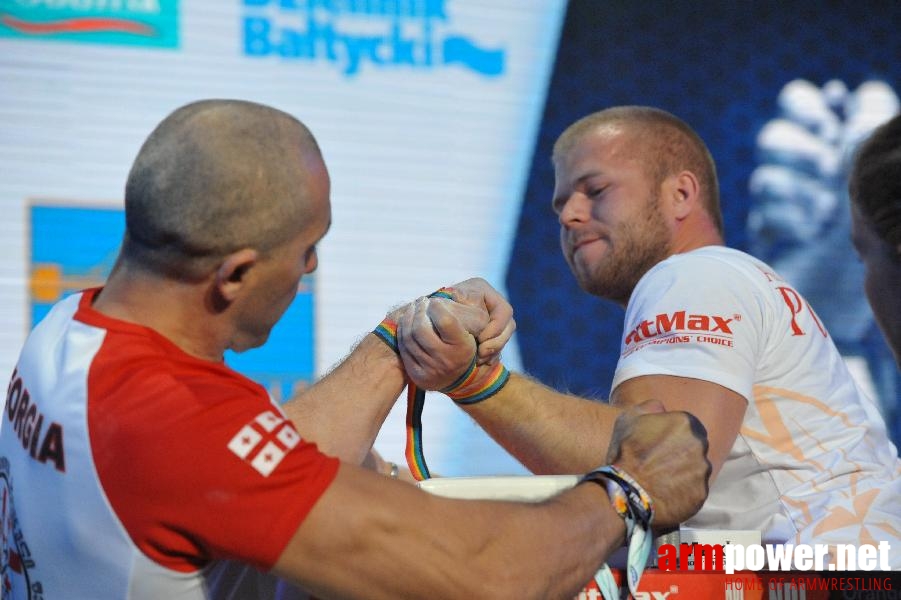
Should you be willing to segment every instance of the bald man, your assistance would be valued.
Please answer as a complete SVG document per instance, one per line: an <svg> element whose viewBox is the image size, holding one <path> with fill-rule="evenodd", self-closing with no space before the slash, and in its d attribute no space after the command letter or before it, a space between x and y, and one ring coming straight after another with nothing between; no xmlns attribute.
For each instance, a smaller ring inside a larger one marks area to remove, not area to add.
<svg viewBox="0 0 901 600"><path fill-rule="evenodd" d="M264 388L230 369L222 359L226 349L240 351L261 345L293 299L302 277L317 267L316 247L331 225L328 173L314 138L300 121L274 108L243 101L211 100L186 105L165 118L146 140L129 175L125 195L126 231L119 257L106 285L62 299L28 337L10 382L0 434L3 598L87 599L206 598L206 578L220 561L237 561L277 575L324 598L571 598L624 539L626 528L600 473L543 504L461 501L432 496L408 484L361 468L378 430L407 381L392 326L415 310L437 324L465 322L446 333L441 355L429 364L447 386L481 356L485 365L513 331L511 308L482 280L470 280L457 286L470 305L442 299L422 300L394 312L331 373L283 408L272 403ZM609 461L636 480L630 489L653 503L658 526L676 523L693 513L704 499L709 468L703 431L691 416L650 407L619 420L617 441L597 454L594 467Z"/></svg>

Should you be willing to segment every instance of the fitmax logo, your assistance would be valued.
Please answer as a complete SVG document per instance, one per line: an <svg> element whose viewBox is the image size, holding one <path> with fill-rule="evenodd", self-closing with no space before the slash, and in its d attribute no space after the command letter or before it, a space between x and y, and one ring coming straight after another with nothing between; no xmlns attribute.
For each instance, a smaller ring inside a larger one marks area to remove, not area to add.
<svg viewBox="0 0 901 600"><path fill-rule="evenodd" d="M244 50L246 55L256 57L277 57L286 60L332 63L348 77L357 75L366 64L382 69L402 67L427 70L450 65L459 65L485 76L494 77L504 73L504 50L482 48L468 38L443 31L450 20L446 8L447 0L243 0L245 11L243 22Z"/></svg>
<svg viewBox="0 0 901 600"><path fill-rule="evenodd" d="M734 315L730 318L716 315L694 314L687 314L685 310L672 313L657 314L653 321L649 320L643 320L625 337L625 344L627 345L672 332L699 332L718 333L724 336L732 336L733 332L730 325L733 321L740 320L740 315Z"/></svg>

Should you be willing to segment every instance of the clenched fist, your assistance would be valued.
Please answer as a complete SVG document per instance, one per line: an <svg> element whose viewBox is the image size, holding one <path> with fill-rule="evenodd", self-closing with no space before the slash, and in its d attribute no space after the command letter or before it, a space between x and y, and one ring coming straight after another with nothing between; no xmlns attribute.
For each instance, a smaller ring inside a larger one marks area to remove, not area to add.
<svg viewBox="0 0 901 600"><path fill-rule="evenodd" d="M606 462L617 465L636 479L652 498L655 510L654 527L660 529L674 527L696 513L707 498L711 466L707 458L708 442L705 428L698 419L686 412L664 412L660 401L649 400L625 412L617 419Z"/></svg>

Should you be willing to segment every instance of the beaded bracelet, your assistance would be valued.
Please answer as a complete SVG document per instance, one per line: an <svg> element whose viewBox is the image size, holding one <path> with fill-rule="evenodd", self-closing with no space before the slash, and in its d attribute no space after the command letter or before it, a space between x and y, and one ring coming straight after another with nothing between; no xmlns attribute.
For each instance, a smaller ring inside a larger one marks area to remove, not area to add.
<svg viewBox="0 0 901 600"><path fill-rule="evenodd" d="M606 490L616 511L625 521L628 550L627 569L626 573L628 586L633 597L637 597L637 587L647 562L652 543L650 528L654 515L653 503L650 497L638 483L624 471L613 465L608 465L599 468L583 476L579 483L592 482L602 485ZM595 580L606 599L619 598L619 590L606 562L595 575Z"/></svg>

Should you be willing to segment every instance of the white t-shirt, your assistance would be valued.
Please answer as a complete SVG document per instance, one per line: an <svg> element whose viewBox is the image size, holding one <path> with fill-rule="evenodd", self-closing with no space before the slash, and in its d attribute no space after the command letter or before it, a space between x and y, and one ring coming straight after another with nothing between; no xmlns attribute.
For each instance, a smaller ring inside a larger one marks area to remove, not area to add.
<svg viewBox="0 0 901 600"><path fill-rule="evenodd" d="M646 375L671 375L715 382L747 398L748 404L741 430L702 510L685 525L696 528L760 530L764 543L877 544L885 539L893 549L893 569L901 568L901 462L876 405L855 382L819 318L805 300L766 264L735 249L712 246L673 256L652 268L638 283L627 307L621 353L612 388L631 378Z"/></svg>

